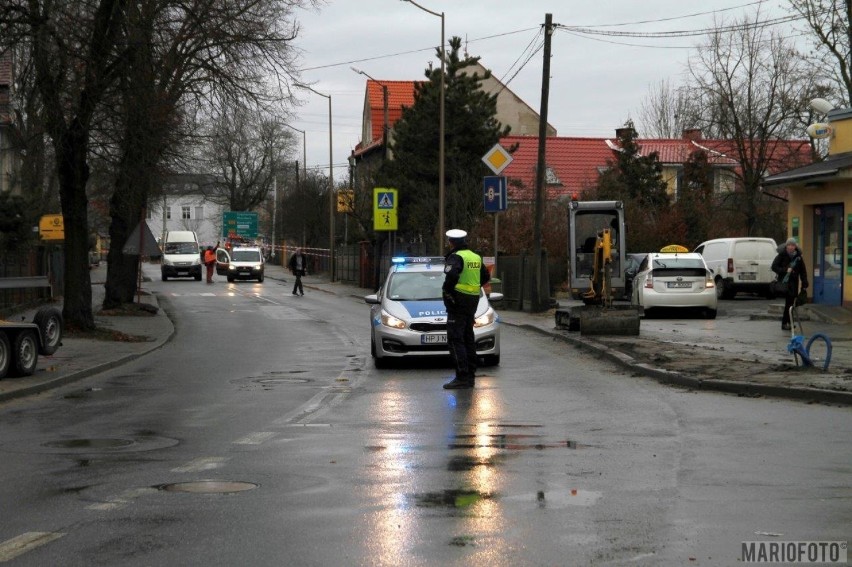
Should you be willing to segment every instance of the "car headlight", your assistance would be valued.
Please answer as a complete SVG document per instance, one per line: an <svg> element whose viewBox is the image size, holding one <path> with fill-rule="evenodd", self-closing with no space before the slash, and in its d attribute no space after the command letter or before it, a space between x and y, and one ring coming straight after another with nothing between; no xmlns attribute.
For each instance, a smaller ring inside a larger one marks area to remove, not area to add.
<svg viewBox="0 0 852 567"><path fill-rule="evenodd" d="M172 261L168 259L164 256L162 262L163 265L166 266L170 266L172 265Z"/></svg>
<svg viewBox="0 0 852 567"><path fill-rule="evenodd" d="M397 318L382 310L381 315L381 321L382 325L389 327L400 329L404 329L406 325L405 322Z"/></svg>
<svg viewBox="0 0 852 567"><path fill-rule="evenodd" d="M237 267L234 265L232 264L228 266L228 269L232 271L236 271Z"/></svg>
<svg viewBox="0 0 852 567"><path fill-rule="evenodd" d="M262 269L262 265L255 265L253 268L254 271L260 271Z"/></svg>
<svg viewBox="0 0 852 567"><path fill-rule="evenodd" d="M201 263L201 262L200 258L195 258L193 261L193 265L200 265Z"/></svg>
<svg viewBox="0 0 852 567"><path fill-rule="evenodd" d="M496 313L493 309L489 307L487 311L482 315L476 318L474 322L474 327L482 327L490 325L495 321L496 317Z"/></svg>

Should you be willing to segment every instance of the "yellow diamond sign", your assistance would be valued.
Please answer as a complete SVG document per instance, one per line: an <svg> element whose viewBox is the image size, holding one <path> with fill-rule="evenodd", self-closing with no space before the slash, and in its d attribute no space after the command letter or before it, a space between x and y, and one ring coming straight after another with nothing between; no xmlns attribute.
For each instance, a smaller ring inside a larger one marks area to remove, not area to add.
<svg viewBox="0 0 852 567"><path fill-rule="evenodd" d="M512 156L499 144L496 144L483 156L482 161L493 171L495 175L499 175L513 160Z"/></svg>

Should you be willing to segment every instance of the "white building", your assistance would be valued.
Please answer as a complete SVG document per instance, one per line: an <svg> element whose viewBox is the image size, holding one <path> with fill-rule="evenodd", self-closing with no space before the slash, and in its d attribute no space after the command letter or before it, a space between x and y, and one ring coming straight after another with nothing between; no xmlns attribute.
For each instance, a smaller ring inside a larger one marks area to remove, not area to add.
<svg viewBox="0 0 852 567"><path fill-rule="evenodd" d="M146 217L148 226L156 239L160 242L168 230L195 230L202 245L215 245L217 241L222 241L223 213L227 207L209 201L204 189L212 184L212 178L208 176L187 174L174 176L165 181L162 196L149 202Z"/></svg>

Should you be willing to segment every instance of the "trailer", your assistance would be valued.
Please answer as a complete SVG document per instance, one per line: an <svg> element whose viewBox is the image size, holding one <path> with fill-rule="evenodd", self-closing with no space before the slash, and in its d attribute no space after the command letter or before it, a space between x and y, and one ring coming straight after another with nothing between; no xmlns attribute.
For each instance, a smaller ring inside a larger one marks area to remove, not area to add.
<svg viewBox="0 0 852 567"><path fill-rule="evenodd" d="M0 320L0 380L8 375L15 376L30 376L35 372L39 355L48 356L54 354L61 344L63 329L63 323L61 311L53 306L46 306L38 309L31 323Z"/></svg>

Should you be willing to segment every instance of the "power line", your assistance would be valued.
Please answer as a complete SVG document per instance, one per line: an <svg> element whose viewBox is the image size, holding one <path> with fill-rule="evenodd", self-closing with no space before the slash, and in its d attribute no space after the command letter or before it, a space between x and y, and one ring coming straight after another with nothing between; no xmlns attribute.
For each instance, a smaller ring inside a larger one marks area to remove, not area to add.
<svg viewBox="0 0 852 567"><path fill-rule="evenodd" d="M715 10L693 13L679 16L675 16L650 20L645 20L612 24L585 25L580 27L586 28L607 27L620 27L632 25L638 25L652 23L657 23L683 19L711 14L715 14L727 11L738 10L751 6L765 3L768 0L757 0L748 4Z"/></svg>
<svg viewBox="0 0 852 567"><path fill-rule="evenodd" d="M503 75L500 80L504 83L503 79L511 72L515 65L517 65L521 58L523 58L525 53L529 50L536 41L542 34L543 28L539 28L536 34L527 45L518 57L507 70ZM512 79L518 73L516 72Z"/></svg>

